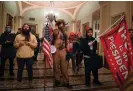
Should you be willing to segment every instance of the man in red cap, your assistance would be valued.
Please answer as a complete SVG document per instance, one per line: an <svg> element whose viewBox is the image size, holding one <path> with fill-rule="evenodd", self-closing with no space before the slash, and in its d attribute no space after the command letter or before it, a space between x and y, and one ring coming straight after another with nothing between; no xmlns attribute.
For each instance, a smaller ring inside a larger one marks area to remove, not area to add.
<svg viewBox="0 0 133 91"><path fill-rule="evenodd" d="M91 76L91 70L94 77L93 82L93 84L98 85L103 85L99 82L98 77L98 69L97 65L96 67L97 63L95 58L97 54L96 50L97 52L97 41L93 41L96 39L93 37L92 36L93 32L92 28L88 28L90 29L87 29L86 33L86 37L82 39L81 44L81 49L83 53L84 57L85 72L85 84L86 86L90 86L90 77L91 79L90 74Z"/></svg>
<svg viewBox="0 0 133 91"><path fill-rule="evenodd" d="M73 33L72 31L69 36L68 42L67 45L67 54L66 58L69 62L70 58L72 62L72 70L75 74L76 71L76 67L75 58L75 53L73 53L73 42L75 35L74 31Z"/></svg>

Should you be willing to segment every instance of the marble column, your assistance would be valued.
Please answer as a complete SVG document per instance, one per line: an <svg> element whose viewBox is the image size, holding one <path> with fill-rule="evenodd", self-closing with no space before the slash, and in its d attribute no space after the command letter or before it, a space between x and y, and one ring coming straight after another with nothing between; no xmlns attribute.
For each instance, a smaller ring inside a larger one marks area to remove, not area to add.
<svg viewBox="0 0 133 91"><path fill-rule="evenodd" d="M72 26L72 32L75 32L76 30L76 20L72 20L71 22Z"/></svg>
<svg viewBox="0 0 133 91"><path fill-rule="evenodd" d="M18 30L19 27L20 29L22 26L22 21L23 17L21 16L14 16L13 21L13 29L16 34Z"/></svg>

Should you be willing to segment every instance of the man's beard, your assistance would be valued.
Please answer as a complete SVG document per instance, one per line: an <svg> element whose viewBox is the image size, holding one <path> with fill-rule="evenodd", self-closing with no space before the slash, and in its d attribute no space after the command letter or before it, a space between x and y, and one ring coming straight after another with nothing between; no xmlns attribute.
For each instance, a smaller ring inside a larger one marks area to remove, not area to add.
<svg viewBox="0 0 133 91"><path fill-rule="evenodd" d="M88 36L87 34L86 38L90 40L92 37L93 36Z"/></svg>
<svg viewBox="0 0 133 91"><path fill-rule="evenodd" d="M25 36L25 40L28 41L29 41L30 35L30 30L22 30L22 34Z"/></svg>
<svg viewBox="0 0 133 91"><path fill-rule="evenodd" d="M63 31L63 28L59 26L58 28L62 31Z"/></svg>

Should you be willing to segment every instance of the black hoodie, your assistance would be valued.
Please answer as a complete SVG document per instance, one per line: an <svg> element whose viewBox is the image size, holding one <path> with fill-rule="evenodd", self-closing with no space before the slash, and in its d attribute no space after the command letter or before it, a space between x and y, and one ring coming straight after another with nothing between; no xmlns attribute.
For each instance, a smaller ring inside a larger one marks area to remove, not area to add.
<svg viewBox="0 0 133 91"><path fill-rule="evenodd" d="M85 39L84 37L81 42L81 49L84 55L93 56L97 55L96 54L97 46L97 41L93 42L93 49L91 50L89 45L87 44L90 42L94 41L96 39L93 37L89 37L87 34Z"/></svg>

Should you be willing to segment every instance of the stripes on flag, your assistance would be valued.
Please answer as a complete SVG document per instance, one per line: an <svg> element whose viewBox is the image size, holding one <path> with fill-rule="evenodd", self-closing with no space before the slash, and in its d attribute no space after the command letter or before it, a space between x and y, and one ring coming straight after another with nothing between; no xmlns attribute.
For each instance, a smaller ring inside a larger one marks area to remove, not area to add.
<svg viewBox="0 0 133 91"><path fill-rule="evenodd" d="M51 48L49 42L45 39L47 38L44 38L42 44L42 48L43 52L46 56L46 60L48 63L50 67L51 68L52 68L53 62L53 60L51 52Z"/></svg>

